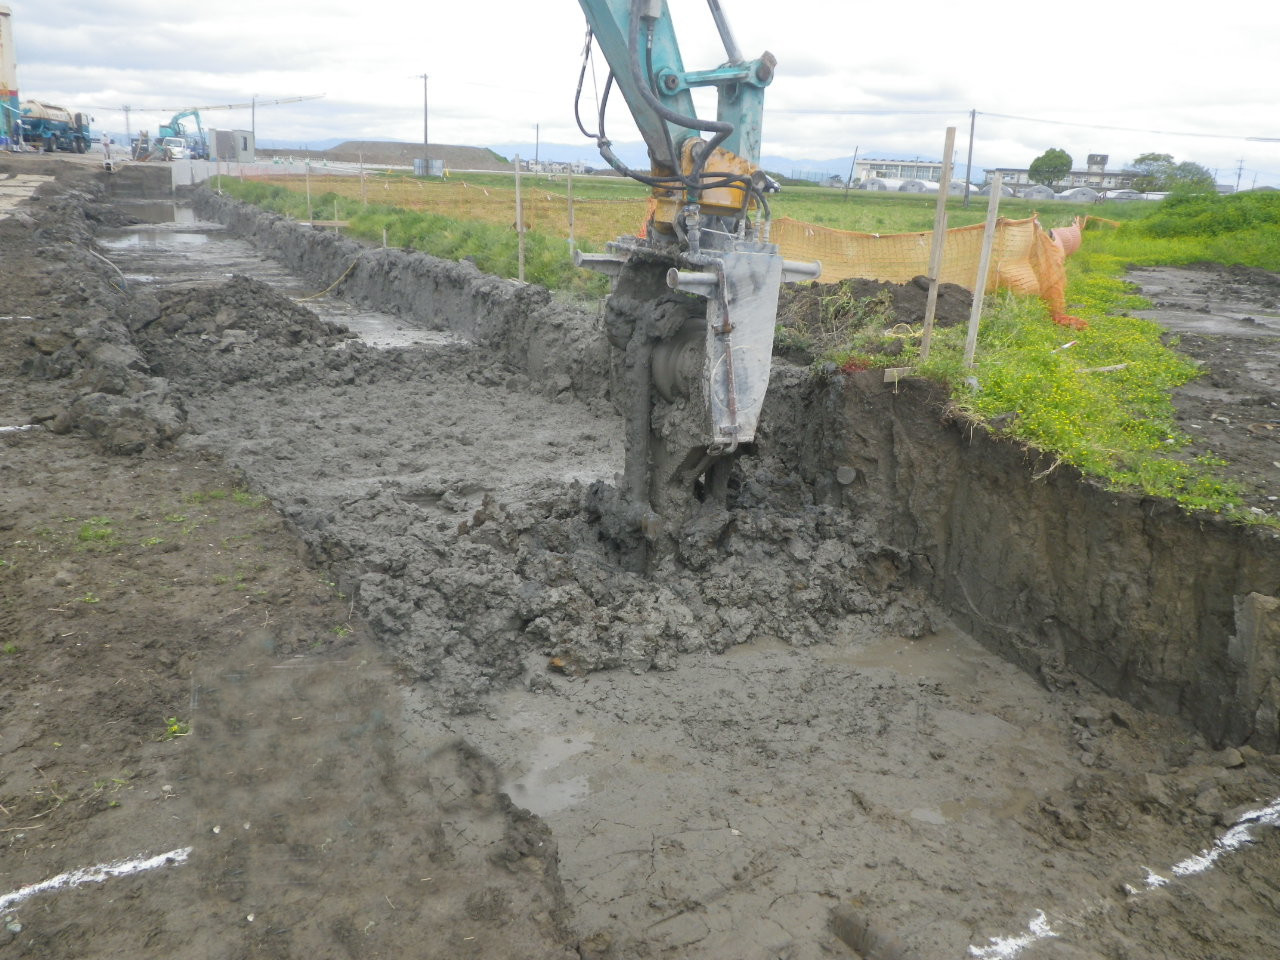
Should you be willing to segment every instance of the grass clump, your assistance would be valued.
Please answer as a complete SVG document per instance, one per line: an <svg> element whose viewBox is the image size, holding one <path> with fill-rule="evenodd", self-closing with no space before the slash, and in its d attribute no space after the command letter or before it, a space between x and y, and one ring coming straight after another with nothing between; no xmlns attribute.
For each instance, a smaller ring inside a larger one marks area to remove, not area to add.
<svg viewBox="0 0 1280 960"><path fill-rule="evenodd" d="M1115 230L1090 230L1086 244L1068 260L1069 273L1081 270L1120 276L1128 265L1146 266L1165 265L1174 266L1205 262L1253 267L1273 271L1280 270L1280 192L1249 192L1228 195L1194 194L1170 196L1140 218L1121 225Z"/></svg>
<svg viewBox="0 0 1280 960"><path fill-rule="evenodd" d="M380 244L385 236L387 245L414 250L450 260L469 260L484 272L511 279L519 275L519 239L513 225L514 211L508 209L504 224L444 216L429 211L363 203L360 199L327 192L312 198L311 210L347 221L346 234ZM566 241L536 230L525 230L525 279L529 282L589 298L600 298L608 293L608 278L574 266ZM222 190L239 199L293 218L304 219L309 214L306 196L296 188L250 181L226 180ZM579 248L590 250L592 245L583 242Z"/></svg>
<svg viewBox="0 0 1280 960"><path fill-rule="evenodd" d="M976 365L970 373L978 385L951 377L957 407L1093 477L1174 500L1187 508L1230 513L1242 503L1240 489L1215 475L1216 461L1179 455L1191 440L1176 424L1171 391L1199 375L1195 364L1162 343L1162 329L1152 321L1098 312L1098 301L1079 302L1077 309L1090 323L1083 331L1069 331L1054 323L1041 302L1010 295L995 296L984 316Z"/></svg>

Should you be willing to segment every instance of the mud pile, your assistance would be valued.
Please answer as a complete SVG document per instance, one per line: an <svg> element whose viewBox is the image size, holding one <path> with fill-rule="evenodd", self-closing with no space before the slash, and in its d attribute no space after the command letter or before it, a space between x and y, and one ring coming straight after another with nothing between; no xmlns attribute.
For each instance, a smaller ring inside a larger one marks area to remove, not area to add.
<svg viewBox="0 0 1280 960"><path fill-rule="evenodd" d="M455 710L475 710L496 685L520 677L531 652L571 674L616 667L670 669L679 654L714 651L769 636L804 646L861 617L915 637L931 627L928 604L906 582L908 563L902 554L867 537L849 513L815 503L807 488L765 461L743 470L727 510L709 510L681 537L677 558L648 578L623 571L607 522L616 493L607 482L547 484L533 500L505 499L495 485L431 474L430 463L413 463L413 448L445 449L479 444L525 381L464 342L423 350L372 350L262 284L239 277L224 284L161 292L134 304L131 326L153 374L162 374L181 391L188 446L234 444L230 462L275 495L287 478L313 478L308 494L279 504L391 651ZM460 431L438 431L428 422L375 426L387 411L406 411L429 398L438 413L446 395L462 402L470 419ZM343 482L343 472L362 474L357 482Z"/></svg>
<svg viewBox="0 0 1280 960"><path fill-rule="evenodd" d="M221 285L165 289L155 293L145 288L130 301L129 329L146 354L152 373L183 385L185 392L200 393L248 380L258 380L262 386L281 387L310 378L348 382L351 369L367 352L348 329L318 319L314 313L261 283L239 275ZM334 350L339 344L349 348L343 353Z"/></svg>

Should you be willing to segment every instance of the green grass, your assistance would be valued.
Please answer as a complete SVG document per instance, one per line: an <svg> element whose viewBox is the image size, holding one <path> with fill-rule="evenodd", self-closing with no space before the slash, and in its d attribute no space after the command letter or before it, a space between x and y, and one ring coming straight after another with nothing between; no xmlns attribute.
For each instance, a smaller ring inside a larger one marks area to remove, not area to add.
<svg viewBox="0 0 1280 960"><path fill-rule="evenodd" d="M325 193L312 197L311 208L315 215L347 220L346 234L379 244L385 235L388 246L412 249L446 259L471 261L483 272L510 278L519 276L519 243L517 234L510 226L453 218L430 212L364 203L357 198ZM601 275L575 267L564 239L537 231L525 232L525 280L586 298L600 298L608 293L608 280ZM275 185L226 179L223 184L224 193L296 219L306 219L308 208L305 193ZM585 242L578 246L589 251L593 246Z"/></svg>
<svg viewBox="0 0 1280 960"><path fill-rule="evenodd" d="M1088 322L1079 332L1055 324L1041 301L1005 293L986 298L974 369L962 365L963 328L937 331L928 363L919 364L919 339L911 339L900 353L887 353L884 331L892 325L865 301L848 304L841 315L848 320L843 346L827 350L824 358L848 369L915 365L916 372L948 384L957 409L1051 455L1053 464L1065 463L1113 485L1173 499L1187 509L1222 513L1240 521L1258 522L1243 509L1241 488L1221 476L1222 461L1212 456L1192 457L1184 453L1191 439L1177 427L1171 391L1199 375L1197 368L1166 341L1158 324L1129 315L1150 306L1122 277L1129 265L1182 265L1200 262L1236 263L1280 272L1280 195L1266 193L1169 199L1158 206L1131 204L1140 215L1117 227L1089 231L1082 249L1067 260L1069 311Z"/></svg>
<svg viewBox="0 0 1280 960"><path fill-rule="evenodd" d="M1199 195L1170 197L1141 217L1118 228L1089 230L1081 250L1068 261L1069 269L1119 276L1126 266L1181 265L1203 262L1248 266L1275 271L1280 270L1280 192L1249 192L1227 196Z"/></svg>

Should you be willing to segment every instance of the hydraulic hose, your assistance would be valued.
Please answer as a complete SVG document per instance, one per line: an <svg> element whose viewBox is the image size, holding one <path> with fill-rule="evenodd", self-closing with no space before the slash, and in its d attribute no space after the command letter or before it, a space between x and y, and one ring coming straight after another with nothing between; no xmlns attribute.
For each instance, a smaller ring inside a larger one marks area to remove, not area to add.
<svg viewBox="0 0 1280 960"><path fill-rule="evenodd" d="M632 0L628 45L632 79L647 105L663 120L690 129L707 131L713 134L700 157L696 158L694 170L687 177L681 176L682 180L689 189L701 189L700 185L695 182L700 176L706 160L717 147L734 132L734 125L726 121L708 120L685 116L665 106L650 88L650 80L643 75L639 53L640 24L642 19L643 0ZM673 168L679 169L680 157L674 156L670 158Z"/></svg>

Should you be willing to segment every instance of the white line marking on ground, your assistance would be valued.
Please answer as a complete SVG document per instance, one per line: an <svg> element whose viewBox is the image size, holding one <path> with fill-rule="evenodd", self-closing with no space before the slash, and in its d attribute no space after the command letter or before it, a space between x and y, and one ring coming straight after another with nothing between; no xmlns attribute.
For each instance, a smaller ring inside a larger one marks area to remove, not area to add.
<svg viewBox="0 0 1280 960"><path fill-rule="evenodd" d="M68 887L73 887L92 882L102 882L113 877L124 876L171 864L179 864L185 862L191 852L192 847L184 847L151 857L111 862L68 872L38 883L30 885L0 897L0 912L37 894Z"/></svg>
<svg viewBox="0 0 1280 960"><path fill-rule="evenodd" d="M1187 877L1207 871L1221 857L1254 841L1253 829L1260 826L1280 827L1280 798L1276 798L1267 806L1246 812L1209 848L1172 866L1171 872L1175 878ZM1027 934L1015 937L990 937L988 946L969 946L969 955L980 960L1012 960L1025 949L1038 941L1059 936L1051 927L1045 913L1041 909L1029 923ZM1131 898L1172 883L1170 879L1144 867L1146 874L1143 891L1125 884ZM1072 918L1063 918L1064 922L1072 923Z"/></svg>
<svg viewBox="0 0 1280 960"><path fill-rule="evenodd" d="M990 946L984 947L969 946L970 955L981 960L1009 960L1019 954L1026 947L1037 941L1058 936L1051 928L1044 912L1039 910L1029 924L1029 933L1023 936L1010 938L996 937L990 938Z"/></svg>

